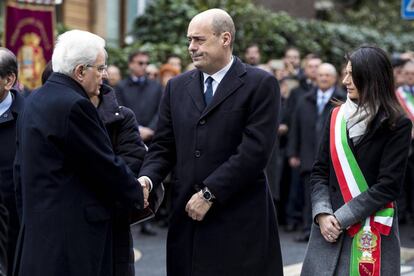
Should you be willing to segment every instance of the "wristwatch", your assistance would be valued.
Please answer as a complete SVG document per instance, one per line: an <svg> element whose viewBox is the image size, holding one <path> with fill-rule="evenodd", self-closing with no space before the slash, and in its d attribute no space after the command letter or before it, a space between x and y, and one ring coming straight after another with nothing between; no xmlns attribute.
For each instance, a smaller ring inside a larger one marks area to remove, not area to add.
<svg viewBox="0 0 414 276"><path fill-rule="evenodd" d="M209 187L205 187L200 191L202 191L202 195L203 199L209 202L214 202L212 201L216 198L214 196L208 188Z"/></svg>

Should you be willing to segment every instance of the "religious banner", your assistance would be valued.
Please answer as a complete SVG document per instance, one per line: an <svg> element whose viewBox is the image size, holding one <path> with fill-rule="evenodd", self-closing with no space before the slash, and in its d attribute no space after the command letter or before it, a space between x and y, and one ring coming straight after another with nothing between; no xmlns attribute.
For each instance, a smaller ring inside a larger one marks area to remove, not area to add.
<svg viewBox="0 0 414 276"><path fill-rule="evenodd" d="M4 41L3 45L14 53L18 59L19 67L19 82L27 88L31 90L41 86L41 75L47 63L51 59L54 43L54 29L55 21L54 6L29 4L24 4L9 2L7 5L5 15Z"/></svg>

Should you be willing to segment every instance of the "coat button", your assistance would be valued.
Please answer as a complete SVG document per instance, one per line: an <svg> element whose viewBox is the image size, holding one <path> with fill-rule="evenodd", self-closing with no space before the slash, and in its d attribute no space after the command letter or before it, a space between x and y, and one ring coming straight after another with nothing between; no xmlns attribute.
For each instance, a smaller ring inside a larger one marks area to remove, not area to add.
<svg viewBox="0 0 414 276"><path fill-rule="evenodd" d="M119 116L119 113L117 112L116 111L115 116Z"/></svg>
<svg viewBox="0 0 414 276"><path fill-rule="evenodd" d="M198 150L196 150L194 154L196 158L199 158L201 156L201 152Z"/></svg>
<svg viewBox="0 0 414 276"><path fill-rule="evenodd" d="M201 120L200 120L199 124L201 125L205 125L206 121L203 119Z"/></svg>
<svg viewBox="0 0 414 276"><path fill-rule="evenodd" d="M337 188L335 186L331 186L331 188L332 192L336 192Z"/></svg>
<svg viewBox="0 0 414 276"><path fill-rule="evenodd" d="M5 118L9 117L8 116L8 113L4 113L3 116Z"/></svg>

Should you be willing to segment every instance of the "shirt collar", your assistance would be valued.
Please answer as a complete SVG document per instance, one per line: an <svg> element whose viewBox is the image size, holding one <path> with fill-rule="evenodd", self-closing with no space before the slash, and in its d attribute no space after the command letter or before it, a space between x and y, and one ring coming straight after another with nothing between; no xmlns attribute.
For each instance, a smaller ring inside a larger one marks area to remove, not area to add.
<svg viewBox="0 0 414 276"><path fill-rule="evenodd" d="M10 108L12 104L12 95L9 90L8 94L5 99L1 102L0 103L0 116L4 114Z"/></svg>
<svg viewBox="0 0 414 276"><path fill-rule="evenodd" d="M229 70L232 64L234 59L232 55L230 62L223 68L217 72L211 75L208 74L203 72L204 82L205 84L205 82L208 77L212 77L214 81L215 81L219 84Z"/></svg>
<svg viewBox="0 0 414 276"><path fill-rule="evenodd" d="M336 87L332 87L330 88L324 92L322 92L322 90L318 88L317 93L318 98L322 98L322 94L325 101L331 98L334 92L335 88Z"/></svg>

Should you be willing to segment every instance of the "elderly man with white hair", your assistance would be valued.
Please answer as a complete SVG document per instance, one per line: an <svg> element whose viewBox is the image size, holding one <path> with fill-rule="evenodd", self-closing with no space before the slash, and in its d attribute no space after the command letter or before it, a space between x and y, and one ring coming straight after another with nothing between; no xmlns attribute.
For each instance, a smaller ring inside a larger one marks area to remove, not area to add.
<svg viewBox="0 0 414 276"><path fill-rule="evenodd" d="M19 239L17 265L15 269L16 275L60 275L113 275L113 269L111 248L112 242L111 228L115 202L120 202L130 209L143 208L147 203L148 187L142 188L124 162L114 154L110 140L94 106L89 99L88 94L98 93L103 77L106 73L106 56L104 39L85 31L74 30L65 33L58 37L52 58L54 72L40 89L33 92L27 101L27 106L18 123L18 144L15 170L16 176L17 203L22 223Z"/></svg>
<svg viewBox="0 0 414 276"><path fill-rule="evenodd" d="M289 134L288 149L289 162L292 167L299 167L302 183L304 186L304 197L303 220L304 226L302 234L295 239L299 242L307 242L309 238L312 219L310 197L310 175L314 160L318 149L324 126L334 104L331 100L345 100L346 96L345 92L337 86L337 72L334 66L329 63L323 63L318 67L316 79L316 87L311 90L299 98L292 118L291 129Z"/></svg>

